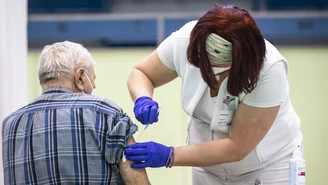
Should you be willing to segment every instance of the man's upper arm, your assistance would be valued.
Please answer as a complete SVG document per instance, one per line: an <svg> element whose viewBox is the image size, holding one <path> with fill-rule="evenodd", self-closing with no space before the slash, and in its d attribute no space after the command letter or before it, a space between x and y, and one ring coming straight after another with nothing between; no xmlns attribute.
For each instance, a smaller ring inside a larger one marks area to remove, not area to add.
<svg viewBox="0 0 328 185"><path fill-rule="evenodd" d="M119 158L119 165L120 173L126 185L150 185L145 169L134 169L130 167L130 166L132 162L130 161L122 161L122 158ZM124 113L122 109L120 109L115 120L116 124L113 130L117 130L115 132L119 131L120 134L125 135L125 142L124 144L125 146L136 143L133 137L133 134L137 131L137 127L132 121L128 115ZM122 156L123 156L123 150L118 150L119 154L117 155Z"/></svg>
<svg viewBox="0 0 328 185"><path fill-rule="evenodd" d="M104 99L104 105L108 105L107 107L108 111L104 114L99 117L99 121L104 125L100 128L105 128L106 132L101 136L105 136L106 146L102 147L105 151L105 157L108 163L118 165L119 169L119 172L123 179L126 185L150 185L145 169L132 169L130 166L132 161L125 161L123 164L122 158L124 151L124 147L131 144L134 144L135 142L133 135L137 130L137 125L135 125L127 114L115 103L109 100Z"/></svg>
<svg viewBox="0 0 328 185"><path fill-rule="evenodd" d="M132 162L127 160L123 162L121 159L119 165L121 175L126 185L150 185L147 174L145 169L134 169L129 166L133 163ZM128 140L128 144L126 145L134 144L135 142L133 136Z"/></svg>

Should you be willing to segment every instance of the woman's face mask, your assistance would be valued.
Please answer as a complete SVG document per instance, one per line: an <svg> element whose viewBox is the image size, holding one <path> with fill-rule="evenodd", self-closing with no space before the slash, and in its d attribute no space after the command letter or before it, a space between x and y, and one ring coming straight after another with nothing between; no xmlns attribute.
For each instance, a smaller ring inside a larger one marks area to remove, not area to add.
<svg viewBox="0 0 328 185"><path fill-rule="evenodd" d="M222 73L230 69L230 67L224 67L226 68L218 67L212 67L212 69L215 75Z"/></svg>
<svg viewBox="0 0 328 185"><path fill-rule="evenodd" d="M231 63L232 57L232 43L231 43L220 36L216 34L212 33L208 35L206 39L206 49L208 57L211 62L211 63L221 65L226 65L230 63Z"/></svg>
<svg viewBox="0 0 328 185"><path fill-rule="evenodd" d="M215 75L217 82L220 78L219 74L220 74L230 69L230 67L212 67L212 69Z"/></svg>

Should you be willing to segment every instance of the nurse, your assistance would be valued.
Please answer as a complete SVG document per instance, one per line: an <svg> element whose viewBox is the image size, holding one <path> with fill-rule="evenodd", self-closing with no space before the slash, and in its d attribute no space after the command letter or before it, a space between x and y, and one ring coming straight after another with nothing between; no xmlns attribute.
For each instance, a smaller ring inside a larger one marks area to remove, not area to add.
<svg viewBox="0 0 328 185"><path fill-rule="evenodd" d="M178 77L182 79L181 99L183 108L190 117L190 121L188 130L189 140L188 146L171 147L154 142L138 143L127 147L125 154L127 159L133 161L132 168L187 166L192 166L193 185L238 185L253 185L258 180L267 185L288 185L288 162L297 145L302 143L302 135L300 131L300 120L294 110L290 100L288 80L288 65L286 60L273 45L263 38L262 34L249 12L237 7L216 5L196 21L192 21L186 24L163 41L156 50L135 66L128 79L128 87L132 98L135 103L134 112L137 119L144 124L151 124L158 121L158 103L152 100L154 88L168 83Z"/></svg>

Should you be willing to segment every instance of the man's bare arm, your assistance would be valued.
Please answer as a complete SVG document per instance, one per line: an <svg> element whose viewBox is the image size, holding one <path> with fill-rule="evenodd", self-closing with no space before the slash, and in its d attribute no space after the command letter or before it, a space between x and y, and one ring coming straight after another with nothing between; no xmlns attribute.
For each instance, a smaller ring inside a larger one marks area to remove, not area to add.
<svg viewBox="0 0 328 185"><path fill-rule="evenodd" d="M119 164L120 172L123 179L126 185L149 185L151 184L149 180L145 169L134 169L129 166L133 163L130 161L128 161L128 160L123 163L122 159ZM131 137L128 142L128 145L136 143L133 137Z"/></svg>

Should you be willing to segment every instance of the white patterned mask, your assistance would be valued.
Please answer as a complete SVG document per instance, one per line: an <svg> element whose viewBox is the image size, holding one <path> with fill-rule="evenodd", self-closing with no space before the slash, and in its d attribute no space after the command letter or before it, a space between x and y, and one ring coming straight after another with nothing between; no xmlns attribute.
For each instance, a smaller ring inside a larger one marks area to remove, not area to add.
<svg viewBox="0 0 328 185"><path fill-rule="evenodd" d="M231 62L232 58L232 43L231 43L218 35L213 33L212 33L208 35L206 39L206 48L207 54L209 59L212 64L227 64Z"/></svg>

